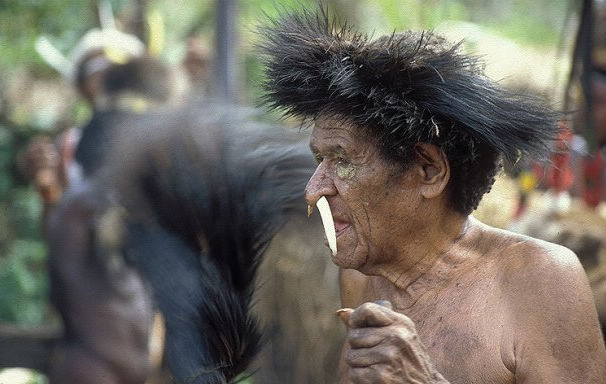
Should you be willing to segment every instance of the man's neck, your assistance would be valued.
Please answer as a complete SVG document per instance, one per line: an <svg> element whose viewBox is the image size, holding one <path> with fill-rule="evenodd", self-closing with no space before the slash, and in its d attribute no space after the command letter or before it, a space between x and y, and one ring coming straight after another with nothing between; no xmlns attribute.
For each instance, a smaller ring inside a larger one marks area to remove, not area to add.
<svg viewBox="0 0 606 384"><path fill-rule="evenodd" d="M433 221L433 224L414 234L414 238L403 239L400 243L397 256L393 258L393 263L381 267L378 274L392 284L399 291L408 295L415 296L416 291L431 284L437 280L441 280L456 263L461 250L456 246L466 235L472 219L458 214L451 213Z"/></svg>

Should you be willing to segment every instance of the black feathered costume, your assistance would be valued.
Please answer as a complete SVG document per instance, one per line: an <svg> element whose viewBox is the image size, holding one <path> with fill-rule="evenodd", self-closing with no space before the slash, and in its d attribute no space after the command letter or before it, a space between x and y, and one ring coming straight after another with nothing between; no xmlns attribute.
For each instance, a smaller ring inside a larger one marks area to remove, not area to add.
<svg viewBox="0 0 606 384"><path fill-rule="evenodd" d="M446 153L451 165L451 202L456 210L468 215L477 205L483 194L489 190L503 158L511 164L522 156L540 158L551 149L551 143L557 135L556 114L534 98L506 90L484 76L481 62L477 57L461 54L459 47L430 32L403 32L375 39L355 31L346 25L341 27L331 20L324 9L314 12L305 9L295 12L283 12L277 19L271 20L261 32L265 39L260 48L265 57L266 74L264 103L271 108L281 110L285 115L313 119L321 113L350 120L379 139L380 150L386 158L406 164L412 159L414 144L424 142L439 145Z"/></svg>
<svg viewBox="0 0 606 384"><path fill-rule="evenodd" d="M149 281L166 323L166 360L178 383L228 383L245 370L260 348L261 333L255 317L250 312L257 268L270 241L290 214L304 211L303 196L304 186L313 171L314 163L306 144L278 128L253 122L246 112L230 107L212 105L176 113L169 117L152 117L143 123L144 130L152 132L145 138L135 134L139 149L130 155L137 159L128 162L133 168L116 172L118 191L129 214L128 240L125 246L126 254Z"/></svg>
<svg viewBox="0 0 606 384"><path fill-rule="evenodd" d="M77 213L71 217L83 229L79 238L67 236L57 222L55 231L60 234L53 242L51 259L61 261L70 244L82 247L82 264L89 264L96 280L112 282L134 267L148 287L157 307L163 315L166 327L165 360L176 383L222 384L231 382L248 367L261 347L261 331L251 309L257 270L269 242L291 215L305 216L303 190L315 166L306 143L299 136L289 134L282 128L256 122L250 112L237 107L221 105L197 106L134 117L116 130L121 138L104 168L87 181L87 188L77 200L64 199L60 211ZM58 306L66 321L66 332L70 333L71 306L64 299ZM82 213L77 210L81 201L90 201L95 208ZM113 287L107 293L127 297L134 293Z"/></svg>

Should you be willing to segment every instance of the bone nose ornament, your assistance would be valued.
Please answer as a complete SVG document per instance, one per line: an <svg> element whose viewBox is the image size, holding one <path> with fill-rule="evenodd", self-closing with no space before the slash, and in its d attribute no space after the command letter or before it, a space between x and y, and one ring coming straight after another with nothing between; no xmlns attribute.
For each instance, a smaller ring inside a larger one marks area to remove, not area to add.
<svg viewBox="0 0 606 384"><path fill-rule="evenodd" d="M330 207L328 201L323 195L316 203L319 211L328 243L333 255L336 255L337 251L336 232L334 223ZM313 213L313 206L308 205L308 217Z"/></svg>

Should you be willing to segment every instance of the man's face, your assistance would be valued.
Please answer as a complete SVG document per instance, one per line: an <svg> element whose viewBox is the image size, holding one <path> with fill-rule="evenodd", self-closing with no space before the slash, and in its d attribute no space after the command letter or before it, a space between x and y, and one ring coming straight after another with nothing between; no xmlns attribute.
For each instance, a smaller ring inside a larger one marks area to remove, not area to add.
<svg viewBox="0 0 606 384"><path fill-rule="evenodd" d="M332 259L340 267L357 269L366 273L374 273L382 264L389 263L397 254L398 242L405 241L402 235L417 222L413 214L421 199L419 191L410 172L403 172L401 165L390 163L381 156L375 140L363 136L354 124L331 118L317 118L311 138L310 147L319 165L306 186L306 199L311 206L322 196L326 196L332 211L336 229L338 253Z"/></svg>

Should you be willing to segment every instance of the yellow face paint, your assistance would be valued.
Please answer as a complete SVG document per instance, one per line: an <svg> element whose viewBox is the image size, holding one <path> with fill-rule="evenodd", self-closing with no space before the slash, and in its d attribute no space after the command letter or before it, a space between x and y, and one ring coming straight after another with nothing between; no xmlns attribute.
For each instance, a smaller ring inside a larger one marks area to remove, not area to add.
<svg viewBox="0 0 606 384"><path fill-rule="evenodd" d="M350 163L342 161L341 161L337 164L336 169L336 173L339 178L344 179L350 179L354 177L355 175L355 170L356 170L354 165Z"/></svg>

